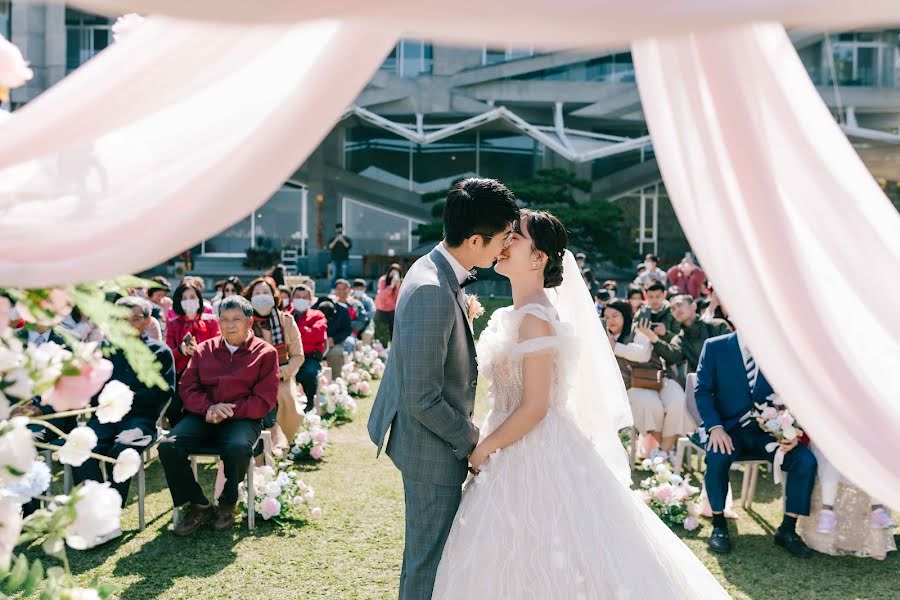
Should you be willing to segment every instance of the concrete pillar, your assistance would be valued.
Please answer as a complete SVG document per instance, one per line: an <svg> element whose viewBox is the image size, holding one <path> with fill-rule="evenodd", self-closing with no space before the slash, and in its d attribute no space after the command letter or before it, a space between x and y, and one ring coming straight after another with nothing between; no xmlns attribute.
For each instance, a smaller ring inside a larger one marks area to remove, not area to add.
<svg viewBox="0 0 900 600"><path fill-rule="evenodd" d="M62 79L66 73L66 45L65 6L61 4L35 5L29 3L13 2L11 9L11 24L12 42L18 46L34 72L34 78L24 86L11 91L11 99L14 104L21 104L29 101Z"/></svg>

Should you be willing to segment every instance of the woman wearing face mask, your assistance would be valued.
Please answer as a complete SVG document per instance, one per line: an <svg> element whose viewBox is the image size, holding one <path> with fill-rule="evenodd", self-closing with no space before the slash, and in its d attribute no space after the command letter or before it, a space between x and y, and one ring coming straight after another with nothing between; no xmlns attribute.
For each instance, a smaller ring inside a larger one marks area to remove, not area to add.
<svg viewBox="0 0 900 600"><path fill-rule="evenodd" d="M385 274L378 280L375 304L376 311L375 320L376 329L375 336L386 348L392 337L395 311L400 287L402 280L402 271L399 264L393 263L388 268Z"/></svg>
<svg viewBox="0 0 900 600"><path fill-rule="evenodd" d="M279 308L283 311L288 313L292 313L293 311L291 296L291 288L286 285L280 285L278 288L280 304Z"/></svg>
<svg viewBox="0 0 900 600"><path fill-rule="evenodd" d="M179 380L198 344L219 335L219 327L215 315L202 312L203 300L203 291L195 279L191 278L182 282L173 294L173 307L176 317L168 321L166 329L166 341L173 353L176 373L176 382ZM176 387L176 392L166 413L171 426L181 419L182 406Z"/></svg>
<svg viewBox="0 0 900 600"><path fill-rule="evenodd" d="M244 295L252 304L254 311L252 330L254 334L274 346L278 352L280 382L276 408L264 420L264 426L271 430L275 448L284 450L293 442L302 421L303 407L297 403L298 392L294 378L304 361L304 353L299 331L293 317L278 308L280 304L280 296L278 288L272 279L260 277L254 280L247 286Z"/></svg>
<svg viewBox="0 0 900 600"><path fill-rule="evenodd" d="M317 391L318 376L326 349L327 331L327 319L321 311L312 308L313 300L312 289L306 285L301 285L294 288L292 292L292 314L299 329L303 348L305 353L305 360L298 371L295 379L302 388L308 399L307 411L313 407Z"/></svg>

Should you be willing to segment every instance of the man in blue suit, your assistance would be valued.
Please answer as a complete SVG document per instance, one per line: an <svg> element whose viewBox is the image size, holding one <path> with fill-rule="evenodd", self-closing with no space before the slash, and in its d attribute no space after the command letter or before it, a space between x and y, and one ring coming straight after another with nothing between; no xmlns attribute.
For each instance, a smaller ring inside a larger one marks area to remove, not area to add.
<svg viewBox="0 0 900 600"><path fill-rule="evenodd" d="M749 349L739 332L707 339L700 356L695 393L697 407L708 435L705 482L713 516L713 532L708 542L711 551L729 553L731 545L724 511L731 465L734 460L773 460L775 452L767 452L765 446L775 440L771 435L763 431L750 415L755 403L763 404L774 391L759 369ZM807 558L812 554L795 530L798 515L808 516L817 466L815 457L807 447L794 441L780 445L786 454L781 468L790 474L786 479L785 517L774 537L775 544L783 547L794 556Z"/></svg>

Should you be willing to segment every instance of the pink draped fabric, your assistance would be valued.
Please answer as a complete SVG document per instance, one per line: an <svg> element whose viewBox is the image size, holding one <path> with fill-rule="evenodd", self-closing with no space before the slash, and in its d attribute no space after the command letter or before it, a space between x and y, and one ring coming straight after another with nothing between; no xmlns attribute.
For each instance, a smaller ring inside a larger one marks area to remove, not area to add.
<svg viewBox="0 0 900 600"><path fill-rule="evenodd" d="M900 499L900 389L896 376L900 361L900 323L893 313L900 290L900 216L878 187L820 99L781 25L757 25L713 33L636 42L633 51L640 91L657 158L679 220L724 303L770 381L829 459L844 473L868 491L898 506Z"/></svg>
<svg viewBox="0 0 900 600"><path fill-rule="evenodd" d="M396 33L331 20L291 25L212 25L155 17L0 124L0 206L4 211L0 227L0 285L36 287L96 279L151 267L228 227L264 202L312 152L378 67L396 40Z"/></svg>
<svg viewBox="0 0 900 600"><path fill-rule="evenodd" d="M66 2L91 11L115 15L132 12L223 22L292 22L310 19L330 18L363 20L375 27L392 29L399 26L404 36L456 43L492 44L500 48L508 44L552 48L628 44L634 39L708 30L738 24L762 21L777 21L789 26L825 27L840 26L846 28L883 23L900 23L900 3L895 0L714 0L496 0L327 0L267 0L259 3L240 0L70 0Z"/></svg>

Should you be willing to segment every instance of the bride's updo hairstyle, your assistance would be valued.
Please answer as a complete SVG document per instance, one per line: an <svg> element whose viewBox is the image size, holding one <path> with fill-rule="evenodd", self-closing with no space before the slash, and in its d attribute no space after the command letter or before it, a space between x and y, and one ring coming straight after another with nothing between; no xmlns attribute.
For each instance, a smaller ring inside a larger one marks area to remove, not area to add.
<svg viewBox="0 0 900 600"><path fill-rule="evenodd" d="M541 252L547 256L547 260L544 270L544 288L555 288L562 284L563 278L563 260L568 241L568 234L561 221L548 212L524 209L520 211L535 250Z"/></svg>

